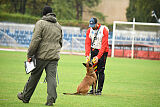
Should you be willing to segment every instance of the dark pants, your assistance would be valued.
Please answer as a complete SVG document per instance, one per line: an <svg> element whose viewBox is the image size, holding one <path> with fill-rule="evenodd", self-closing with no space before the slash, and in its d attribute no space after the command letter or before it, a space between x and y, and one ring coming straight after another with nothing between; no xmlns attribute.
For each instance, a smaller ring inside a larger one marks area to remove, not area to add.
<svg viewBox="0 0 160 107"><path fill-rule="evenodd" d="M102 56L98 61L97 65L97 69L96 73L98 81L98 87L97 91L102 91L105 77L104 70L105 70L105 66L108 53L109 52L105 52ZM92 61L93 57L97 56L99 51L100 50L94 49L92 49L91 52L91 59Z"/></svg>
<svg viewBox="0 0 160 107"><path fill-rule="evenodd" d="M23 94L22 94L25 100L29 101L39 81L43 71L45 68L46 73L47 87L47 94L48 92L47 100L48 102L55 103L57 96L56 88L57 86L56 77L57 67L58 61L48 61L37 59L37 61L36 68L32 71L27 83L26 84L23 91Z"/></svg>

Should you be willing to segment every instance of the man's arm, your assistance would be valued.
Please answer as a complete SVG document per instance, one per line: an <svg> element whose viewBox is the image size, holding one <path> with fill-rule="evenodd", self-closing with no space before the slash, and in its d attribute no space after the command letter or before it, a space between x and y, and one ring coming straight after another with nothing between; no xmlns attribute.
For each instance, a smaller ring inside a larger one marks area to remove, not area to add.
<svg viewBox="0 0 160 107"><path fill-rule="evenodd" d="M90 29L88 29L86 34L85 47L85 56L89 56L91 48L91 39L89 37Z"/></svg>
<svg viewBox="0 0 160 107"><path fill-rule="evenodd" d="M97 56L99 60L105 51L108 45L108 37L109 31L104 27L103 31L103 35L102 40L101 49L99 51L98 55Z"/></svg>
<svg viewBox="0 0 160 107"><path fill-rule="evenodd" d="M34 32L32 38L30 45L28 49L27 57L28 59L32 57L31 56L35 55L35 53L42 38L41 32L42 34L42 28L41 21L38 21L35 26Z"/></svg>

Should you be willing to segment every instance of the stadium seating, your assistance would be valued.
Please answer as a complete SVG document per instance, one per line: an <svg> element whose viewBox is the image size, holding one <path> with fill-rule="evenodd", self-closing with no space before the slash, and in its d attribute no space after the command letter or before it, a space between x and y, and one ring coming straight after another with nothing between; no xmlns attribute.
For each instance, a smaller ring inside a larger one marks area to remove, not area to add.
<svg viewBox="0 0 160 107"><path fill-rule="evenodd" d="M10 31L10 29L0 29L1 30L0 37L0 38L3 36L2 32L6 34L17 41L17 43L19 43L22 47L26 47L26 46L28 47L31 41L31 38L33 34L33 31L21 30L16 29L12 34ZM75 37L80 37L85 38L86 36L86 32L76 33L73 34L71 33L64 32L63 35L63 39L69 42L71 43L69 44L73 44L70 42L72 42L72 38ZM135 37L135 40L138 41L153 41L160 42L160 38L154 38L146 37L148 38L142 37ZM127 36L127 37L120 34L121 35L116 35L115 39L118 40L124 40L122 41L128 40L128 41L132 40L132 37L131 36ZM112 40L113 34L113 32L109 32L109 34L108 39L111 40ZM123 44L123 42L118 42L121 43Z"/></svg>
<svg viewBox="0 0 160 107"><path fill-rule="evenodd" d="M13 28L15 29L10 29L10 27L6 26L8 27L0 27L0 35L1 44L4 43L8 44L7 43L9 42L5 39L3 40L1 39L4 35L4 34L10 37L14 40L20 45L17 46L24 47L29 47L33 33L33 28L29 29L30 27L26 29L19 29L19 27L15 27ZM82 48L80 49L77 48L77 50L83 50L84 48L85 41L86 35L86 29L81 30L78 32L67 30L67 27L64 31L62 28L63 32L63 37L64 43L63 43L66 49L70 49L72 48L76 49L77 46L78 47ZM155 38L155 35L152 39L151 36L139 36L134 38L134 39L137 43L138 42L144 43L143 42L150 44L154 44L152 43L155 42L160 45L160 37ZM116 43L121 44L127 44L131 43L132 39L132 37L131 35L127 35L122 33L119 33L115 35L115 40L119 41ZM113 32L109 32L108 39L109 39L109 43L110 45L112 44ZM83 44L82 46L77 44ZM16 26L16 24L14 25ZM18 24L17 26L19 26ZM27 26L29 26L28 24Z"/></svg>
<svg viewBox="0 0 160 107"><path fill-rule="evenodd" d="M16 29L13 34L12 32L11 34L10 29L5 29L1 28L0 31L1 29L0 38L3 36L3 33L9 36L15 40L19 45L20 43L20 46L24 47L28 47L30 43L31 39L31 38L28 37L32 37L33 32L29 31L20 30ZM4 40L2 41L8 43L7 40Z"/></svg>

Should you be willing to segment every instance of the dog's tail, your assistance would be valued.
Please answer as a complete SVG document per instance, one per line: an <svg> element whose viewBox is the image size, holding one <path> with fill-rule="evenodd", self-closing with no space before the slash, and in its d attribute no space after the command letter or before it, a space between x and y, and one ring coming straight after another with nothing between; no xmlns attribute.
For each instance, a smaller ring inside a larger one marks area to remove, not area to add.
<svg viewBox="0 0 160 107"><path fill-rule="evenodd" d="M62 93L65 95L80 95L82 94L75 92L77 93Z"/></svg>

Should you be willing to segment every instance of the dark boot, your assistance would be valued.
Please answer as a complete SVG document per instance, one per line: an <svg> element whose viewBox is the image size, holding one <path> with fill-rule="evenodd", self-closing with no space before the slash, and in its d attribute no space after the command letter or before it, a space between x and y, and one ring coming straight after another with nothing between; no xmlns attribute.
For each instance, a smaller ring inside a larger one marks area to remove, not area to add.
<svg viewBox="0 0 160 107"><path fill-rule="evenodd" d="M22 92L17 94L18 99L23 101L23 103L29 103L29 101L25 100L22 94Z"/></svg>
<svg viewBox="0 0 160 107"><path fill-rule="evenodd" d="M53 106L53 103L49 102L46 102L45 105L48 106Z"/></svg>
<svg viewBox="0 0 160 107"><path fill-rule="evenodd" d="M92 89L87 93L89 94L93 94L93 89Z"/></svg>
<svg viewBox="0 0 160 107"><path fill-rule="evenodd" d="M101 95L102 94L101 90L97 90L96 95Z"/></svg>

